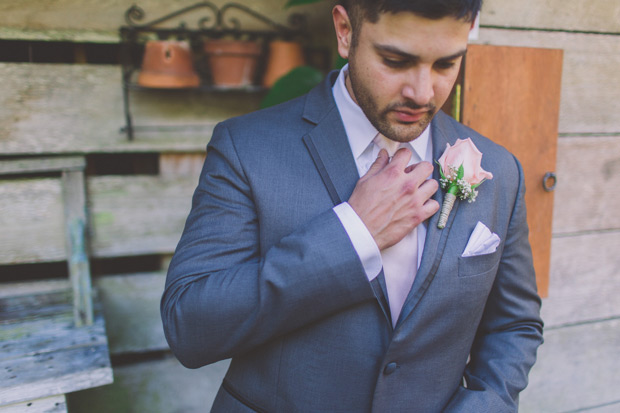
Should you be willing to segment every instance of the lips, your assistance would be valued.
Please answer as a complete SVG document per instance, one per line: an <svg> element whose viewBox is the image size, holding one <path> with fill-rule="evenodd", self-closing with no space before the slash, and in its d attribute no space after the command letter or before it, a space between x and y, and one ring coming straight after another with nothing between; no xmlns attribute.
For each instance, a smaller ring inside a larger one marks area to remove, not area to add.
<svg viewBox="0 0 620 413"><path fill-rule="evenodd" d="M428 115L428 110L416 111L409 110L403 109L398 109L393 111L396 117L400 122L407 123L414 123L419 121Z"/></svg>

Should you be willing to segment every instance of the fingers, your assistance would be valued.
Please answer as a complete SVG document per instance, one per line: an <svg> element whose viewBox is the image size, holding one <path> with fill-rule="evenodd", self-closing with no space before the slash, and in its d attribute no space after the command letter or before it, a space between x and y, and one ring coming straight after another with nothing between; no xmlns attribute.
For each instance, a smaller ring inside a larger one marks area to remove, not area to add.
<svg viewBox="0 0 620 413"><path fill-rule="evenodd" d="M369 177L374 175L384 168L389 162L388 152L384 149L381 149L377 158L373 163L367 172L363 177Z"/></svg>

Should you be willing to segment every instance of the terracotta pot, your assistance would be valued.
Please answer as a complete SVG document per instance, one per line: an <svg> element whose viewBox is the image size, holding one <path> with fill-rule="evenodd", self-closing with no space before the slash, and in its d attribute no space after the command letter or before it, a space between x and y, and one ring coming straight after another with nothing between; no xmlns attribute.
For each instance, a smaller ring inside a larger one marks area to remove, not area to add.
<svg viewBox="0 0 620 413"><path fill-rule="evenodd" d="M296 42L278 40L270 42L269 49L269 55L263 81L263 85L270 88L278 79L294 68L305 65L305 60L302 48L300 44Z"/></svg>
<svg viewBox="0 0 620 413"><path fill-rule="evenodd" d="M207 55L213 82L215 86L234 87L240 87L255 84L255 75L258 63L258 59L261 53L261 45L256 42L231 40L210 40L205 42L204 49Z"/></svg>
<svg viewBox="0 0 620 413"><path fill-rule="evenodd" d="M200 83L200 79L194 69L191 51L188 43L184 41L148 41L145 46L145 51L143 59L142 66L138 79L138 84L142 86L156 88L186 88L197 87Z"/></svg>

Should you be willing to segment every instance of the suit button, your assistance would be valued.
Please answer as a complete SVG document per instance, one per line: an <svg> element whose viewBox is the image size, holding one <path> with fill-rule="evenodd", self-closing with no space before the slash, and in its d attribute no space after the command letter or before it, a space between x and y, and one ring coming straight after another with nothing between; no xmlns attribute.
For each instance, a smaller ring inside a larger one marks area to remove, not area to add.
<svg viewBox="0 0 620 413"><path fill-rule="evenodd" d="M399 366L395 362L391 362L386 365L384 369L384 374L387 375L394 373Z"/></svg>

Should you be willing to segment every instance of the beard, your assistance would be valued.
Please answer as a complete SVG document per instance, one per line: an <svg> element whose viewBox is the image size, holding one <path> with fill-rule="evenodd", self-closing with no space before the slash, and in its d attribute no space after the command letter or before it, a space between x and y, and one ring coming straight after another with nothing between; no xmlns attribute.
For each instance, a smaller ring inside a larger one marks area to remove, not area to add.
<svg viewBox="0 0 620 413"><path fill-rule="evenodd" d="M384 108L380 108L369 87L362 81L353 68L349 65L349 74L350 82L356 101L372 125L383 135L391 140L399 142L409 142L420 136L430 123L437 110L435 105L432 102L427 105L419 105L412 101L395 102L388 105ZM419 120L415 122L403 122L396 120L390 120L390 114L401 109L420 110L427 110L424 116Z"/></svg>

